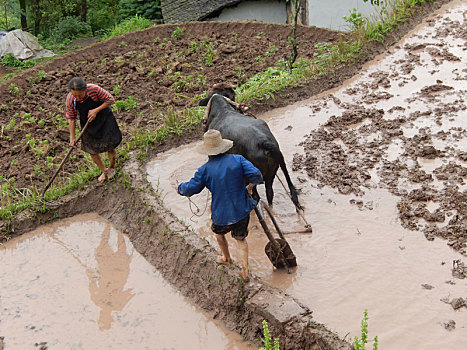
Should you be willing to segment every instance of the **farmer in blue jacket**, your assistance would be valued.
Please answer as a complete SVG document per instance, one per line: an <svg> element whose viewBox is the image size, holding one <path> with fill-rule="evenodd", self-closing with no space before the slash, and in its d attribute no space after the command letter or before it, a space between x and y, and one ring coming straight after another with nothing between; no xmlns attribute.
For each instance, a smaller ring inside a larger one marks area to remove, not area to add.
<svg viewBox="0 0 467 350"><path fill-rule="evenodd" d="M222 138L219 131L212 129L204 133L204 142L196 151L209 156L209 161L199 168L192 179L188 182L183 183L178 186L178 194L188 197L201 192L206 186L212 194L211 213L212 224L211 229L215 233L222 255L217 258L217 262L221 264L229 264L233 262L229 252L228 243L225 237L226 233L231 232L232 237L236 240L240 255L242 268L239 274L245 281L249 281L248 246L246 240L248 233L248 226L250 213L258 203L248 195L245 184L249 182L248 188L249 192L254 185L263 183L263 178L260 171L250 162L240 155L226 153L233 145L233 141Z"/></svg>

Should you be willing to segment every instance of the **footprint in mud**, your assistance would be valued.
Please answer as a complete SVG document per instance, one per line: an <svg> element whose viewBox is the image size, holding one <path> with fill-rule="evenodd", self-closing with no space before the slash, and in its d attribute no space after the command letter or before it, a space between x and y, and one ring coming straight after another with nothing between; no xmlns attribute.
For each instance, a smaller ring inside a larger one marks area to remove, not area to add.
<svg viewBox="0 0 467 350"><path fill-rule="evenodd" d="M374 207L373 202L374 201L369 201L365 203L361 200L357 199L352 199L348 201L351 203L349 204L357 206L359 210L365 210L365 209L369 210L373 210Z"/></svg>

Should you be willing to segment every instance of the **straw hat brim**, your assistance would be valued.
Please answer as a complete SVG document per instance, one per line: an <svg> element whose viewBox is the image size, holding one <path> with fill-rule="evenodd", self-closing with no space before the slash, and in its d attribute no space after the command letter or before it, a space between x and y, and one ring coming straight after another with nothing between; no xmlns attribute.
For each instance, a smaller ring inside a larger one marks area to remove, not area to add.
<svg viewBox="0 0 467 350"><path fill-rule="evenodd" d="M222 139L222 142L215 146L212 146L208 147L204 144L201 145L196 148L196 151L201 154L206 155L217 155L225 152L229 150L233 145L233 141L226 139Z"/></svg>

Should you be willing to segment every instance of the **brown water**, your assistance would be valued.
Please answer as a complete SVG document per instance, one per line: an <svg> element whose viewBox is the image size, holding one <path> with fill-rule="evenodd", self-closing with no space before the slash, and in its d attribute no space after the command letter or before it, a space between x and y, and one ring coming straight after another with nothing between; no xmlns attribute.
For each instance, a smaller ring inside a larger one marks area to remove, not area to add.
<svg viewBox="0 0 467 350"><path fill-rule="evenodd" d="M363 310L369 309L369 338L378 335L381 349L441 349L460 350L466 348L467 330L467 308L454 311L445 301L467 296L467 280L452 279L451 270L453 260L465 260L463 256L449 248L443 240L428 241L421 232L406 230L401 226L396 205L399 199L382 188L377 172L378 164L371 172L371 178L363 196L343 195L310 179L305 172L291 172L291 162L294 154L303 154L303 148L299 144L310 131L318 128L332 116L342 114L348 104L363 104L386 111L384 119L393 119L402 113L420 112L465 100L466 95L465 54L465 40L452 36L437 38L435 34L443 25L457 21L465 24L467 3L455 0L450 7L445 7L434 16L432 24L423 23L390 50L390 54L381 57L365 67L361 74L338 88L311 99L286 108L278 109L263 115L277 139L285 156L293 182L301 188L300 199L305 206L305 219L313 228L313 234L289 234L287 238L297 258L298 266L291 274L274 270L263 250L267 240L253 214L248 238L252 273L268 283L292 294L311 308L317 321L325 323L343 337L348 333L351 338L359 334ZM176 194L177 184L190 179L197 168L206 161L206 157L197 154L194 149L199 142L164 153L147 165L148 179L164 195L164 203L181 219L205 237L217 248L210 226L209 196L206 190L192 198L193 204ZM456 129L467 130L466 110L443 114L441 124L435 115L421 116L403 127L404 137L411 137L428 126L432 135L444 130L453 134ZM302 231L305 223L296 215L291 203L277 179L274 184L275 195L273 209L282 229L287 232ZM398 73L402 67L400 63L417 44L445 48L462 60L437 62L424 51L419 53L421 61L413 66L412 74L417 78L409 79ZM389 72L390 86L384 89L387 98L368 101L369 91L364 87L374 80L370 75L376 72ZM466 137L449 137L445 140L433 138L436 148L441 150L456 149L467 152ZM404 150L402 140L395 138L387 148L384 159L389 161L401 158ZM436 168L453 160L448 155L442 159L416 159L418 165L430 173ZM440 82L455 88L435 94L428 99L420 97L420 89ZM415 188L413 184L403 180L398 185L400 189ZM451 320L455 321L455 329L449 332L444 325ZM369 123L365 121L348 127L357 130ZM381 139L382 135L376 133L361 138ZM410 168L416 165L412 159L402 159ZM437 209L434 203L427 206L430 211ZM402 109L388 112L395 105ZM353 87L355 94L345 93Z"/></svg>
<svg viewBox="0 0 467 350"><path fill-rule="evenodd" d="M162 278L160 274L134 249L127 236L118 231L107 221L95 214L85 214L42 227L30 233L10 241L0 248L0 306L1 310L0 335L5 337L5 349L33 349L35 344L46 343L49 349L248 349L256 348L194 306Z"/></svg>

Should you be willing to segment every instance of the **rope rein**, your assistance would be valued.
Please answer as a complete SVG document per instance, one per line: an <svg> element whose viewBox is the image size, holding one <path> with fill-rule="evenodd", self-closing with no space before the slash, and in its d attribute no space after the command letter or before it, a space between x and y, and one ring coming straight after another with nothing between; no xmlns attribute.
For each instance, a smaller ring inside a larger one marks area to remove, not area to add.
<svg viewBox="0 0 467 350"><path fill-rule="evenodd" d="M193 218L195 216L200 217L204 215L207 209L210 196L210 192L208 190L208 193L206 197L206 200L204 209L202 213L200 213L200 209L191 199L191 197L187 197L189 204L189 206L190 210L193 215L190 219L191 221L196 222ZM194 211L192 205L195 207L196 207L196 211Z"/></svg>

